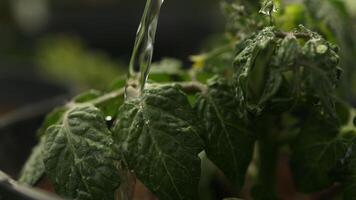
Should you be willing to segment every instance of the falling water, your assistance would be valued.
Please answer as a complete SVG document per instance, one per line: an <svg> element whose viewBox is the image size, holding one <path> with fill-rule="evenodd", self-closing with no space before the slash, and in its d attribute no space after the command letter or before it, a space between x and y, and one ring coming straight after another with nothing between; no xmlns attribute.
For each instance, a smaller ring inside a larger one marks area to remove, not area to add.
<svg viewBox="0 0 356 200"><path fill-rule="evenodd" d="M132 54L129 66L128 82L125 89L125 99L129 98L132 96L136 96L136 87L132 87L132 80L134 80L134 86L136 83L137 78L139 78L139 86L140 92L144 89L149 73L153 54L155 38L160 10L164 0L147 0L143 15L139 26L136 35L135 43ZM130 200L133 198L133 194L135 186L136 179L134 173L130 172L127 167L127 163L123 163L120 167L120 176L125 184L121 184L120 188L118 188L117 193L116 199L123 200Z"/></svg>
<svg viewBox="0 0 356 200"><path fill-rule="evenodd" d="M163 4L164 0L147 0L144 12L137 32L136 37L135 43L130 62L129 69L129 79L135 78L139 76L139 86L141 91L144 89L150 69L154 47L155 36L157 27L157 24L160 12L161 5Z"/></svg>

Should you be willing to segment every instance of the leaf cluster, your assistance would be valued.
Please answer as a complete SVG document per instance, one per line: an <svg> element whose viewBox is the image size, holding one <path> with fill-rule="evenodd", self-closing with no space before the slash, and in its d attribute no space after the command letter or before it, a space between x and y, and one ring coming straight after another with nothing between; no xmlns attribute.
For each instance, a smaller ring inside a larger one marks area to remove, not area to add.
<svg viewBox="0 0 356 200"><path fill-rule="evenodd" d="M59 194L69 199L115 199L121 189L130 184L126 174L132 174L160 199L167 200L197 199L199 183L203 175L200 154L204 151L207 157L234 187L241 190L248 176L254 180L252 191L253 199L277 199L275 171L279 155L282 151L288 152L293 177L299 191L307 193L317 192L337 184L341 184L343 199L353 199L355 195L355 172L356 160L354 144L356 134L355 111L338 97L336 91L341 79L339 48L319 34L301 26L287 32L275 26L268 26L268 20L257 15L259 1L237 1L232 3L224 2L223 7L228 18L227 36L208 53L193 57L195 67L183 71L181 62L173 59L166 59L153 65L152 74L144 90L124 100L124 82L119 81L106 92L90 91L77 96L66 105L49 114L39 132L40 142L24 167L19 182L35 186L43 176L47 176ZM251 166L257 168L257 173L248 173ZM265 11L271 5L264 1Z"/></svg>

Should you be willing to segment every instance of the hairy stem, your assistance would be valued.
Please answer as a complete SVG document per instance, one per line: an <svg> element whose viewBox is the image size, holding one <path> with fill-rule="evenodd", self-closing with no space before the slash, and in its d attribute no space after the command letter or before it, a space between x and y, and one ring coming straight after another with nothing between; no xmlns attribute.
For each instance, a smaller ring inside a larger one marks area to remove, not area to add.
<svg viewBox="0 0 356 200"><path fill-rule="evenodd" d="M186 82L175 82L167 84L157 84L155 83L150 85L164 86L167 85L172 85L176 84L181 86L183 91L189 94L200 93L198 92L205 93L207 90L207 86L197 81L190 81ZM97 98L85 103L86 104L90 103L88 104L98 105L102 104L117 98L124 96L125 92L125 88L121 88L117 90L115 90ZM73 108L72 107L79 104L72 101L65 105L69 108Z"/></svg>
<svg viewBox="0 0 356 200"><path fill-rule="evenodd" d="M106 94L100 97L89 102L90 103L95 104L93 105L98 105L106 102L117 98L124 95L125 89L123 88L116 90L112 92Z"/></svg>
<svg viewBox="0 0 356 200"><path fill-rule="evenodd" d="M183 91L189 94L196 93L200 93L198 92L205 93L207 92L207 86L197 81L190 81L192 82L188 82L176 83L179 85L183 88Z"/></svg>

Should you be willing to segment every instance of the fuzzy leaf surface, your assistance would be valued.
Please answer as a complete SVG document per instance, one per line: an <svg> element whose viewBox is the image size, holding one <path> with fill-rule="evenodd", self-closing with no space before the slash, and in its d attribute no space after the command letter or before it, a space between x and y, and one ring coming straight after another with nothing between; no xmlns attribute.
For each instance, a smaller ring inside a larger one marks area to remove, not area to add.
<svg viewBox="0 0 356 200"><path fill-rule="evenodd" d="M198 155L202 150L202 142L200 138L200 129L187 98L185 94L176 86L163 86L159 87L152 87L145 90L141 97L132 100L127 102L120 108L118 117L114 129L116 143L120 145L119 150L123 153L128 166L143 183L146 187L156 194L159 199L164 200L172 200L197 199L197 193L200 174L200 160Z"/></svg>
<svg viewBox="0 0 356 200"><path fill-rule="evenodd" d="M43 152L45 141L45 136L43 136L38 144L34 147L30 156L25 164L22 169L19 178L19 183L25 184L33 186L42 178L45 172L45 167L43 162L44 152Z"/></svg>
<svg viewBox="0 0 356 200"><path fill-rule="evenodd" d="M247 168L251 161L253 153L255 138L251 132L247 128L237 111L238 104L234 98L233 87L223 79L213 79L208 84L209 88L207 93L203 94L199 97L195 106L199 114L199 117L203 120L205 127L205 133L204 137L206 144L206 151L208 158L214 162L224 173L231 182L240 187L243 185Z"/></svg>
<svg viewBox="0 0 356 200"><path fill-rule="evenodd" d="M339 130L333 123L324 121L324 120L314 116L312 116L304 122L304 124L293 146L292 167L294 177L298 188L305 192L315 192L331 186L335 181L335 177L332 176L334 170L338 163L339 159L343 157L350 144L349 139L339 136Z"/></svg>
<svg viewBox="0 0 356 200"><path fill-rule="evenodd" d="M111 147L113 142L111 133L106 126L103 114L99 109L91 105L84 105L73 108L66 113L61 124L51 126L46 133L45 153L44 162L47 175L58 193L62 195L73 199L84 200L105 199L109 200L114 199L114 192L119 183L119 179L114 154Z"/></svg>

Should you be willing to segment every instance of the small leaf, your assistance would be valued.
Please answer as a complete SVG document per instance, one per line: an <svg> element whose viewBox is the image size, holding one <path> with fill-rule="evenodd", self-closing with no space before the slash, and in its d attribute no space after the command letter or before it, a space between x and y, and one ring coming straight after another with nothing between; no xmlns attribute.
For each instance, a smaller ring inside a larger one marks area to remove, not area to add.
<svg viewBox="0 0 356 200"><path fill-rule="evenodd" d="M205 126L205 133L204 137L206 144L206 152L209 159L213 161L224 173L229 180L236 185L241 188L244 182L247 169L252 159L255 140L254 136L247 128L244 124L244 120L239 115L236 108L238 104L234 98L233 87L225 81L221 79L214 79L209 81L209 88L207 93L201 95L198 99L195 106Z"/></svg>
<svg viewBox="0 0 356 200"><path fill-rule="evenodd" d="M117 122L114 131L117 145L119 143L119 149L124 155L127 163L129 167L143 183L146 187L156 194L160 200L168 200L197 199L197 193L200 174L200 160L198 155L202 150L202 143L199 135L201 131L185 94L181 92L177 86L164 86L160 87L152 87L145 90L141 97L132 100L127 102L120 108Z"/></svg>
<svg viewBox="0 0 356 200"><path fill-rule="evenodd" d="M103 114L98 109L91 105L82 105L84 106L74 107L66 113L61 124L52 126L46 131L45 155L44 162L47 174L50 180L55 187L56 191L63 196L75 199L86 199L90 200L99 199L114 199L114 190L118 187L119 183L118 171L115 160L114 153L111 148L113 143L112 137L110 132L106 126Z"/></svg>
<svg viewBox="0 0 356 200"><path fill-rule="evenodd" d="M276 55L274 59L274 65L276 66L280 66L287 67L292 65L295 64L297 58L300 53L300 46L295 36L291 35L287 35L282 41L276 53Z"/></svg>
<svg viewBox="0 0 356 200"><path fill-rule="evenodd" d="M259 12L260 13L265 15L270 16L274 13L277 12L277 8L273 0L264 0L262 4L262 6Z"/></svg>
<svg viewBox="0 0 356 200"><path fill-rule="evenodd" d="M235 65L236 71L234 77L235 81L234 82L237 97L240 101L240 112L243 113L247 111L259 113L263 110L263 105L261 105L260 99L267 95L272 96L271 94L266 94L265 91L266 83L269 83L273 85L268 85L270 91L277 91L270 88L278 87L278 80L275 85L268 76L269 72L269 66L272 61L272 57L276 46L275 40L276 40L275 36L273 32L274 28L272 27L267 27L256 35L242 42L237 48L237 55L235 59Z"/></svg>

